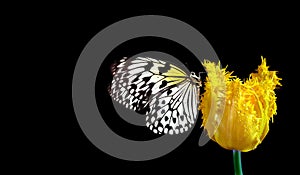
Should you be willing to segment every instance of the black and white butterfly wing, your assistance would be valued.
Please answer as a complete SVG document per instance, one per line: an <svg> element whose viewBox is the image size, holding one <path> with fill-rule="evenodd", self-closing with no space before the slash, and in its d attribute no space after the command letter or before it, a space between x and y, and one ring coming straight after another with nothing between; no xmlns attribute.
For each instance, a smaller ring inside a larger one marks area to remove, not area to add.
<svg viewBox="0 0 300 175"><path fill-rule="evenodd" d="M199 98L197 92L199 89L191 80L187 73L170 63L151 58L138 57L131 59L122 59L121 62L117 66L113 67L113 78L110 90L110 94L113 99L126 107L136 111L136 112L146 114L146 125L156 133L178 134L180 132L186 131L193 124L196 117ZM169 121L166 117L169 116Z"/></svg>
<svg viewBox="0 0 300 175"><path fill-rule="evenodd" d="M192 83L190 79L186 79L185 81L163 92L153 96L149 104L151 111L147 114L146 121L146 126L150 128L154 133L175 134L182 133L186 131L193 126L196 120L198 114L197 110L199 102L198 93L199 90L196 84Z"/></svg>
<svg viewBox="0 0 300 175"><path fill-rule="evenodd" d="M147 101L148 102L151 95L158 93L167 88L173 85L178 84L186 79L186 75L185 72L171 64L167 63L163 61L150 58L137 57L137 58L126 60L127 59L122 59L119 65L113 68L113 78L110 91L110 94L114 100L124 105L128 108L132 109L138 112L142 111L146 112L150 110L147 106ZM175 76L177 78L171 78Z"/></svg>

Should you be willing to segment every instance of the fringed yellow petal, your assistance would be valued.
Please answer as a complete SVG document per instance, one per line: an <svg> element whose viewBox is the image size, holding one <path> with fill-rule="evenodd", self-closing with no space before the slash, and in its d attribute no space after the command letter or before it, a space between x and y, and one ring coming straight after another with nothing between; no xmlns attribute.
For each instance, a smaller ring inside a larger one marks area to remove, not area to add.
<svg viewBox="0 0 300 175"><path fill-rule="evenodd" d="M269 71L266 65L266 59L262 58L262 62L255 73L250 74L250 78L243 83L239 78L232 76L232 72L227 72L226 68L222 69L220 67L220 63L216 64L205 60L203 64L208 74L205 84L205 91L201 98L201 102L199 108L202 112L203 116L203 121L202 125L208 132L209 137L223 147L227 149L244 151L245 152L255 149L262 141L265 137L269 130L269 121L276 113L277 108L276 103L276 98L274 90L280 83L281 78L277 78L276 71Z"/></svg>

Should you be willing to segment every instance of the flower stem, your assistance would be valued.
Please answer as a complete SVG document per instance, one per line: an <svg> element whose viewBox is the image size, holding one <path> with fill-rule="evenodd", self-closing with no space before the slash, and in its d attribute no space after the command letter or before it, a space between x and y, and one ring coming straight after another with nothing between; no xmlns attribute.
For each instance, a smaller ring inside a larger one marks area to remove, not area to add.
<svg viewBox="0 0 300 175"><path fill-rule="evenodd" d="M234 169L235 175L243 175L242 169L241 158L241 152L236 150L233 150L233 157Z"/></svg>

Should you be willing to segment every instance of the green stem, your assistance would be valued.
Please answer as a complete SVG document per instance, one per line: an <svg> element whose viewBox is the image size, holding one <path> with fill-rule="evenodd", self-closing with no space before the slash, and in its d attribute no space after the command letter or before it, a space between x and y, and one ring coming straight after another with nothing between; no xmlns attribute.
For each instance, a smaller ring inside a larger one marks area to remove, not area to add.
<svg viewBox="0 0 300 175"><path fill-rule="evenodd" d="M242 169L241 158L241 152L236 150L233 150L233 157L234 169L235 175L243 175Z"/></svg>

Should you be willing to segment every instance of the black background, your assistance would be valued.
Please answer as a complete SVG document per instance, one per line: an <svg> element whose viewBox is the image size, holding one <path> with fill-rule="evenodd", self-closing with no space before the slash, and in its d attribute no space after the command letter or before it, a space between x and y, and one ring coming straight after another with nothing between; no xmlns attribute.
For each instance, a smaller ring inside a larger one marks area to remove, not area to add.
<svg viewBox="0 0 300 175"><path fill-rule="evenodd" d="M291 11L283 12L280 4L276 8L257 5L249 7L216 10L211 6L198 6L193 8L153 7L146 6L117 8L105 6L73 8L68 6L61 7L57 5L46 9L40 8L36 14L32 14L27 18L35 18L38 13L42 15L37 27L29 32L38 34L41 38L37 39L36 45L41 49L41 69L50 67L45 75L48 81L43 89L43 93L47 94L47 113L42 123L41 130L47 134L36 138L40 142L33 147L37 155L35 163L38 167L47 170L74 172L81 170L90 171L101 174L122 172L126 173L139 174L147 172L152 173L162 172L167 173L175 173L181 170L198 174L233 174L232 152L224 149L212 141L202 147L198 147L198 141L202 131L200 119L198 121L190 136L175 150L163 157L149 161L133 162L116 159L102 152L89 141L79 127L73 109L71 92L73 71L81 52L87 43L100 31L111 24L123 19L134 16L151 14L158 15L163 15L179 19L189 24L198 30L211 44L224 66L228 65L228 69L241 78L248 78L249 74L254 71L261 62L260 56L266 57L271 70L277 70L283 86L276 90L278 110L273 123L270 121L270 130L264 141L255 150L242 154L242 159L244 174L272 174L283 171L292 172L294 168L288 165L293 163L291 150L297 147L295 141L295 124L293 120L294 116L290 114L289 84L288 79L289 72L288 57L290 42L293 38L292 29L295 22ZM161 48L162 51L171 52L176 57L186 56L187 52L181 49L173 49L150 39L152 41L133 47L128 47L130 53ZM124 126L117 122L113 129L128 130L127 137L134 135L136 127ZM116 56L123 56L119 53L110 53ZM113 125L117 119L109 123ZM135 139L142 139L137 135Z"/></svg>

